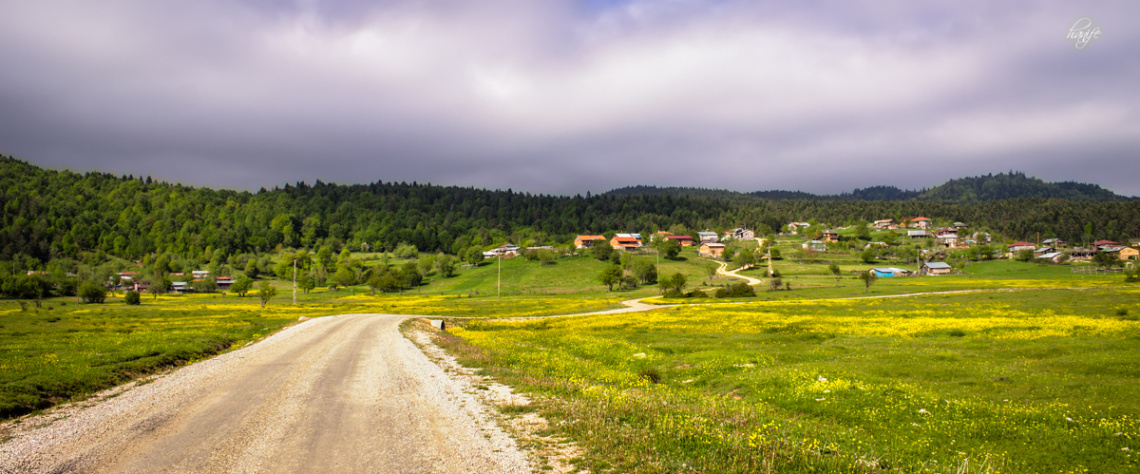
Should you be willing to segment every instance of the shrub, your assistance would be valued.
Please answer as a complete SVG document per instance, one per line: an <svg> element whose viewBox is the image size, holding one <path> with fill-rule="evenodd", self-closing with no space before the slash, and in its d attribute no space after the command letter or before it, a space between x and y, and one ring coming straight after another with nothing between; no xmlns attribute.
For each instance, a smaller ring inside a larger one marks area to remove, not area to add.
<svg viewBox="0 0 1140 474"><path fill-rule="evenodd" d="M634 289L638 287L638 280L636 276L632 275L624 275L620 282L620 289L623 290Z"/></svg>
<svg viewBox="0 0 1140 474"><path fill-rule="evenodd" d="M270 281L262 281L258 286L258 295L260 299L262 309L265 308L270 299L275 296L277 292L276 288L272 287Z"/></svg>
<svg viewBox="0 0 1140 474"><path fill-rule="evenodd" d="M125 304L130 305L139 305L141 302L141 295L136 291L131 290L126 292L124 300Z"/></svg>
<svg viewBox="0 0 1140 474"><path fill-rule="evenodd" d="M731 285L730 286L718 289L715 294L717 298L748 297L752 297L756 296L755 289L744 282Z"/></svg>
<svg viewBox="0 0 1140 474"><path fill-rule="evenodd" d="M681 297L684 292L684 288L687 282L687 278L682 273L676 273L671 276L666 276L659 279L659 285L666 297Z"/></svg>
<svg viewBox="0 0 1140 474"><path fill-rule="evenodd" d="M642 369L639 373L640 378L648 381L653 384L658 384L662 380L662 376L659 371L655 368L650 368Z"/></svg>
<svg viewBox="0 0 1140 474"><path fill-rule="evenodd" d="M964 337L966 333L962 330L958 329L954 329L949 332L950 337Z"/></svg>
<svg viewBox="0 0 1140 474"><path fill-rule="evenodd" d="M79 285L78 292L83 302L90 303L100 304L104 302L106 297L106 289L102 286L89 281L84 281Z"/></svg>
<svg viewBox="0 0 1140 474"><path fill-rule="evenodd" d="M699 289L695 289L685 294L685 297L692 298L707 298L710 296L703 291Z"/></svg>
<svg viewBox="0 0 1140 474"><path fill-rule="evenodd" d="M399 243L393 252L393 254L396 258L405 259L410 259L418 257L418 249L413 245L405 243Z"/></svg>

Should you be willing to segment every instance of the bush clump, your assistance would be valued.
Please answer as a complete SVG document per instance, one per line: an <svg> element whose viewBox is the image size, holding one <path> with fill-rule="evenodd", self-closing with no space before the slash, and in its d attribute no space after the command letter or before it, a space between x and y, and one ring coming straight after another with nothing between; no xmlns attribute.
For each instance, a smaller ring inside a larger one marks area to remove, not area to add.
<svg viewBox="0 0 1140 474"><path fill-rule="evenodd" d="M755 289L744 282L739 283L717 289L715 293L717 298L753 297L756 297Z"/></svg>
<svg viewBox="0 0 1140 474"><path fill-rule="evenodd" d="M95 283L89 281L85 281L79 284L78 291L79 295L83 302L88 303L102 304L105 300L107 291L104 287Z"/></svg>
<svg viewBox="0 0 1140 474"><path fill-rule="evenodd" d="M660 372L656 368L650 367L651 368L642 369L639 373L640 378L648 381L653 384L658 384L663 378Z"/></svg>
<svg viewBox="0 0 1140 474"><path fill-rule="evenodd" d="M131 290L126 292L124 300L125 304L130 305L139 305L141 302L141 297L139 292Z"/></svg>

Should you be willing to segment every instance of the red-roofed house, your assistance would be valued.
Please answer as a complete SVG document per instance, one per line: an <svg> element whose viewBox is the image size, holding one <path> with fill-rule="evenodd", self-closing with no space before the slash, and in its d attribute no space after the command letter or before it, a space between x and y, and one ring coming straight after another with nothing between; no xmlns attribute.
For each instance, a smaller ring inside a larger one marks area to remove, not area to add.
<svg viewBox="0 0 1140 474"><path fill-rule="evenodd" d="M1120 244L1116 242L1108 240L1100 240L1092 243L1093 246L1098 248L1109 247L1113 247L1120 246Z"/></svg>
<svg viewBox="0 0 1140 474"><path fill-rule="evenodd" d="M1009 252L1018 252L1024 250L1035 250L1035 244L1027 242L1021 241L1009 245Z"/></svg>
<svg viewBox="0 0 1140 474"><path fill-rule="evenodd" d="M667 239L677 241L682 247L686 247L693 246L694 242L690 236L684 235L673 235L664 237Z"/></svg>

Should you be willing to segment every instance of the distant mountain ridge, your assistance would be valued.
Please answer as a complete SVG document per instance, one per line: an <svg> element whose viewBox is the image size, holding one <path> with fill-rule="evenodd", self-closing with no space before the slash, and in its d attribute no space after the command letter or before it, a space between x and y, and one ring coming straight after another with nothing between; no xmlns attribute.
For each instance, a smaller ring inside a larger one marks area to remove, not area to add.
<svg viewBox="0 0 1140 474"><path fill-rule="evenodd" d="M775 190L756 191L747 193L725 190L701 188L643 186L630 186L612 190L605 194L622 195L656 195L665 194L723 198L728 199L755 198L773 200L850 201L922 201L956 203L971 203L1020 198L1039 198L1078 201L1125 201L1138 199L1116 194L1098 185L1070 181L1060 182L1047 182L1020 172L1012 172L952 179L940 185L921 190L904 190L894 186L873 186L835 195L822 195L799 191Z"/></svg>

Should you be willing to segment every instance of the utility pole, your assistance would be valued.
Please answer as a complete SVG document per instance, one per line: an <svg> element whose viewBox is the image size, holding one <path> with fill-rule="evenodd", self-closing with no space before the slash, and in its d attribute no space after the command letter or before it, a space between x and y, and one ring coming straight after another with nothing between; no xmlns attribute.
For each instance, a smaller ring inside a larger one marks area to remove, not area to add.
<svg viewBox="0 0 1140 474"><path fill-rule="evenodd" d="M296 275L296 257L293 260L293 305L297 305L297 298Z"/></svg>

